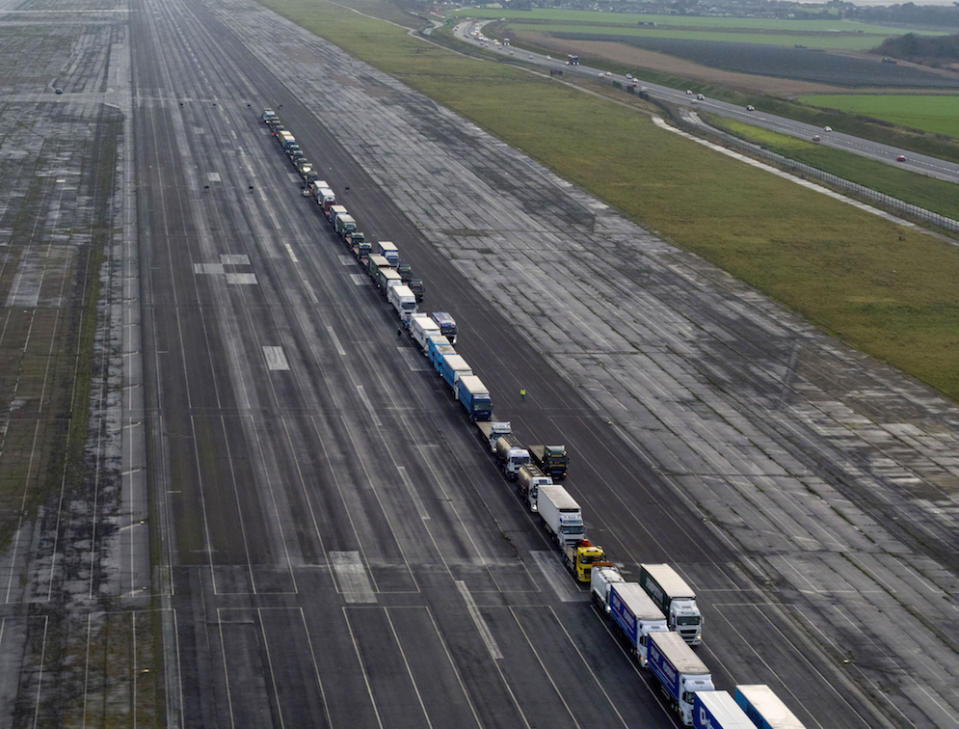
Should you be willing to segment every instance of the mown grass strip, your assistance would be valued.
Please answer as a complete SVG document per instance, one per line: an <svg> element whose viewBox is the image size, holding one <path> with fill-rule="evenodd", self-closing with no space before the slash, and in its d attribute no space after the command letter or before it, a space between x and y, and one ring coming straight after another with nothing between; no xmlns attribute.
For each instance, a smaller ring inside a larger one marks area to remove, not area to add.
<svg viewBox="0 0 959 729"><path fill-rule="evenodd" d="M675 243L707 259L862 350L890 362L959 400L959 290L959 249L931 237L898 226L725 157L658 128L637 112L584 94L556 81L531 75L508 65L465 58L416 40L388 24L361 17L320 0L260 0L268 6L472 120Z"/></svg>
<svg viewBox="0 0 959 729"><path fill-rule="evenodd" d="M710 124L786 157L809 165L903 201L959 221L959 184L925 177L888 164L836 149L811 141L807 141L784 135L727 118L709 115L708 120Z"/></svg>

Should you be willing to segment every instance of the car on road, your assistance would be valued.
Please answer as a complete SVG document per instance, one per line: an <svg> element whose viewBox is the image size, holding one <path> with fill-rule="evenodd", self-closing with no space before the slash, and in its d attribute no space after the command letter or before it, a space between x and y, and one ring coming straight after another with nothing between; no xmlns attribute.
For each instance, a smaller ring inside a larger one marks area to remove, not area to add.
<svg viewBox="0 0 959 729"><path fill-rule="evenodd" d="M818 134L812 136L812 141L815 142L820 142L821 140L821 136Z"/></svg>
<svg viewBox="0 0 959 729"><path fill-rule="evenodd" d="M688 89L684 92L687 93L685 94L690 96L694 94L693 93L691 89Z"/></svg>
<svg viewBox="0 0 959 729"><path fill-rule="evenodd" d="M63 91L61 88L57 87L54 91L56 95L60 95L64 92Z"/></svg>
<svg viewBox="0 0 959 729"><path fill-rule="evenodd" d="M705 98L703 94L701 93L700 93L696 95L696 99L700 101L704 100Z"/></svg>
<svg viewBox="0 0 959 729"><path fill-rule="evenodd" d="M906 162L907 160L906 156L902 154L901 154L897 156L897 161L900 162Z"/></svg>
<svg viewBox="0 0 959 729"><path fill-rule="evenodd" d="M745 107L746 109L746 111L750 112L755 111L755 106L750 104Z"/></svg>
<svg viewBox="0 0 959 729"><path fill-rule="evenodd" d="M828 133L833 131L831 127L831 126L827 126L829 125L823 127L823 131Z"/></svg>
<svg viewBox="0 0 959 729"><path fill-rule="evenodd" d="M631 73L626 73L625 76L625 78L630 79L634 78L633 77Z"/></svg>

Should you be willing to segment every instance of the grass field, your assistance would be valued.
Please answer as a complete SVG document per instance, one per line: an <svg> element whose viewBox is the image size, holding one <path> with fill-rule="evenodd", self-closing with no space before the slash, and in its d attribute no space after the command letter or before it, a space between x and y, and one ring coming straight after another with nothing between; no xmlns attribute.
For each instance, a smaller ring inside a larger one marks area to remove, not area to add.
<svg viewBox="0 0 959 729"><path fill-rule="evenodd" d="M959 249L909 229L905 229L732 160L658 128L634 110L610 103L504 64L471 59L419 42L391 25L362 17L320 0L262 0L266 4L459 113L527 153L681 247L694 251L857 347L890 362L959 400L959 311L955 282L959 280Z"/></svg>
<svg viewBox="0 0 959 729"><path fill-rule="evenodd" d="M851 95L817 95L800 97L799 101L814 106L835 109L849 113L863 115L913 129L959 138L959 96L953 95L849 94Z"/></svg>
<svg viewBox="0 0 959 729"><path fill-rule="evenodd" d="M714 126L721 128L782 155L876 190L890 196L954 219L959 220L959 184L916 175L906 170L817 143L788 136L726 118L710 115L709 122Z"/></svg>
<svg viewBox="0 0 959 729"><path fill-rule="evenodd" d="M655 22L657 27L724 30L735 29L786 32L802 31L817 33L863 33L883 36L902 35L911 32L921 34L943 34L949 31L926 31L837 19L811 20L795 20L771 18L752 18L652 15L629 13L610 13L595 11L580 11L539 9L527 11L479 8L465 8L454 13L464 17L487 18L505 18L509 20L548 21L569 24L610 24L622 26L635 26L640 22Z"/></svg>

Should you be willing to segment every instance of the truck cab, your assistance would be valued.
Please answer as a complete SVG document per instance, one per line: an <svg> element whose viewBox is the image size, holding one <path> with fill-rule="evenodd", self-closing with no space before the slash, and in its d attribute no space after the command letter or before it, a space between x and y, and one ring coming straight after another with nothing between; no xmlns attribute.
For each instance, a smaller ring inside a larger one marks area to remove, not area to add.
<svg viewBox="0 0 959 729"><path fill-rule="evenodd" d="M417 302L422 302L425 294L425 287L421 278L411 278L407 285L413 292Z"/></svg>
<svg viewBox="0 0 959 729"><path fill-rule="evenodd" d="M448 312L433 312L431 316L435 322L439 325L441 333L449 340L451 344L455 345L457 337L456 321Z"/></svg>
<svg viewBox="0 0 959 729"><path fill-rule="evenodd" d="M540 486L552 485L552 481L550 477L545 475L538 467L531 463L521 466L517 474L517 480L521 493L526 499L531 512L537 512L537 506L538 490Z"/></svg>
<svg viewBox="0 0 959 729"><path fill-rule="evenodd" d="M594 545L587 539L583 539L574 545L567 545L564 550L564 562L580 583L588 585L591 581L591 575L594 566L612 566L609 562L605 560L605 554L602 548Z"/></svg>
<svg viewBox="0 0 959 729"><path fill-rule="evenodd" d="M495 451L505 476L510 480L515 480L520 468L529 463L530 456L528 451L511 433L500 437L495 444Z"/></svg>

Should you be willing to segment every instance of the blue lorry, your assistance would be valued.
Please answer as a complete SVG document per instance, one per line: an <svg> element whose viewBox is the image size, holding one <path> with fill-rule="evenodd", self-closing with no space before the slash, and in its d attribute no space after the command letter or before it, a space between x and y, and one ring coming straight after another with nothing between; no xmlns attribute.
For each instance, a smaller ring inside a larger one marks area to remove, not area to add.
<svg viewBox="0 0 959 729"><path fill-rule="evenodd" d="M698 691L708 691L714 688L709 670L678 633L671 632L653 632L648 635L647 649L648 667L667 698L672 709L678 713L684 726L693 726L693 692Z"/></svg>
<svg viewBox="0 0 959 729"><path fill-rule="evenodd" d="M491 419L492 411L492 405L489 391L477 375L467 375L459 378L456 389L457 398L465 409L471 421L485 421Z"/></svg>

